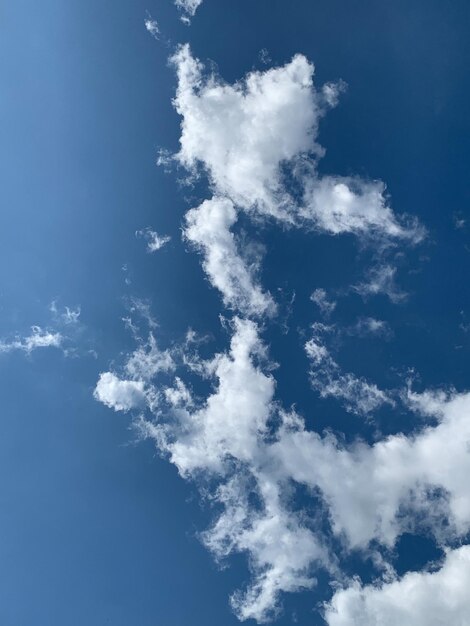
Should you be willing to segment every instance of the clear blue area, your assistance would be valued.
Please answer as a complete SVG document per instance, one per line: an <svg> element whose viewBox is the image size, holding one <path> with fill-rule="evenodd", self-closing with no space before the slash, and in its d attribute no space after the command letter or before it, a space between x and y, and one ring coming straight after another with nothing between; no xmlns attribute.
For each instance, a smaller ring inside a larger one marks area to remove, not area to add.
<svg viewBox="0 0 470 626"><path fill-rule="evenodd" d="M397 259L399 284L412 295L406 305L393 305L382 296L368 302L366 314L387 320L395 333L388 342L349 339L339 354L345 369L369 377L384 387L393 386L414 367L424 387L453 384L460 390L469 386L469 335L459 326L470 321L470 244L468 228L455 229L455 218L470 218L469 156L470 152L470 50L468 1L276 0L204 0L189 28L181 23L171 0L14 0L0 8L0 337L27 332L31 324L49 325L51 301L82 308L84 354L70 359L53 350L0 354L2 408L0 422L0 623L4 626L229 626L238 623L228 607L228 595L248 578L245 558L230 559L228 570L219 570L196 536L210 521L210 513L200 507L195 490L147 443L136 443L127 417L100 406L91 396L99 373L133 343L122 322L126 296L148 299L159 322L163 344L181 336L188 326L214 335L213 350L227 342L218 322L220 296L207 286L198 257L180 242L180 225L184 212L208 194L204 186L182 191L176 178L154 165L159 147L177 150L180 122L171 105L176 80L166 60L176 44L189 41L197 58L216 61L219 73L230 83L254 67L263 69L259 50L267 49L274 64L283 64L299 51L316 63L318 84L341 78L349 85L338 106L321 123L319 141L327 150L320 171L384 179L395 211L416 214L431 233L427 242ZM315 429L331 428L372 438L373 427L346 413L333 401L319 400L308 384L302 334L318 314L308 297L315 287L341 288L359 279L371 256L349 237L335 238L265 227L261 234L267 246L263 280L272 293L283 288L285 309L294 289L297 303L287 336L276 326L269 333L273 359L288 365L277 372L279 395L287 405L295 402ZM320 577L318 591L286 597L279 625L322 623L312 610L328 589ZM398 544L396 561L400 574L437 557L434 545L404 537ZM156 255L148 255L134 231L148 226L172 236L172 242ZM362 299L352 296L340 302L337 321L347 325L366 312ZM384 433L414 428L408 417L383 411L381 427ZM143 27L147 12L159 22L163 38L157 43Z"/></svg>

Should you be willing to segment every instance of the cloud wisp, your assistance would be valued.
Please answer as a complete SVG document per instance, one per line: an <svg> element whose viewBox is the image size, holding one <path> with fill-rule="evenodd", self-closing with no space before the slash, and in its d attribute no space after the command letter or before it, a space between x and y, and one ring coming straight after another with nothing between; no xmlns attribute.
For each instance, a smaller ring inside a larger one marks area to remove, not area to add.
<svg viewBox="0 0 470 626"><path fill-rule="evenodd" d="M316 390L322 398L332 397L338 399L347 411L359 415L366 416L372 413L385 403L393 407L395 403L390 394L380 389L374 384L352 374L343 372L325 345L324 336L333 330L330 326L320 323L314 323L312 327L312 337L305 343L305 350L311 365L309 373L312 388Z"/></svg>
<svg viewBox="0 0 470 626"><path fill-rule="evenodd" d="M36 325L31 327L31 332L23 336L17 335L13 340L0 340L0 353L6 353L14 351L22 351L30 355L35 350L42 348L61 348L63 343L63 337L61 333L56 332Z"/></svg>
<svg viewBox="0 0 470 626"><path fill-rule="evenodd" d="M146 247L148 253L153 253L158 251L164 246L171 241L171 237L167 235L160 235L149 227L136 231L136 236L144 239L147 243L147 249Z"/></svg>
<svg viewBox="0 0 470 626"><path fill-rule="evenodd" d="M202 203L199 207L189 211L186 216L186 226L184 233L187 240L203 253L203 267L212 285L221 292L225 305L232 309L236 309L249 316L274 315L276 306L270 294L262 290L256 279L257 269L257 263L249 262L242 256L231 228L237 220L237 213L230 199L216 197Z"/></svg>
<svg viewBox="0 0 470 626"><path fill-rule="evenodd" d="M181 20L185 23L189 25L192 17L193 18L197 10L201 4L202 4L203 0L174 0L174 4L181 13Z"/></svg>

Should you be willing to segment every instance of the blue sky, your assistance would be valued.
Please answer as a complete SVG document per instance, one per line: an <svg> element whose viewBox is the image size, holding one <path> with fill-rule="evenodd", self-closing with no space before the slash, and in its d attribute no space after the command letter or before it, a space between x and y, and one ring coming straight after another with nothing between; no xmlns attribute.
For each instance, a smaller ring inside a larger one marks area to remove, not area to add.
<svg viewBox="0 0 470 626"><path fill-rule="evenodd" d="M3 6L0 19L1 133L0 361L3 405L0 444L0 621L7 626L104 625L227 626L241 622L341 626L467 624L470 607L466 591L470 578L470 492L467 485L470 400L468 370L470 320L469 243L468 3L220 0L175 5L171 0L102 2L20 1Z"/></svg>

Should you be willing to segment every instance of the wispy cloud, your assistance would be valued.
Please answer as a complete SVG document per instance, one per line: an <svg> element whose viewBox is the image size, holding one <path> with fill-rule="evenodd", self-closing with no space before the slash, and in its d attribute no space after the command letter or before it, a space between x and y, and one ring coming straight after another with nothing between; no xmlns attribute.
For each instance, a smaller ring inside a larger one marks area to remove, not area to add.
<svg viewBox="0 0 470 626"><path fill-rule="evenodd" d="M44 348L61 348L63 341L63 337L61 333L42 328L39 326L32 326L29 334L22 336L18 335L10 341L6 340L0 340L0 352L6 353L19 350L29 354L37 349Z"/></svg>
<svg viewBox="0 0 470 626"><path fill-rule="evenodd" d="M400 303L407 299L408 294L399 288L396 283L396 278L397 268L386 264L380 265L369 270L368 275L366 280L352 287L352 289L364 298L381 294L385 295L394 303Z"/></svg>
<svg viewBox="0 0 470 626"><path fill-rule="evenodd" d="M81 314L81 307L79 306L73 307L65 306L61 309L59 308L56 300L53 300L50 305L49 309L52 314L55 321L67 325L75 325L79 323L79 319Z"/></svg>
<svg viewBox="0 0 470 626"><path fill-rule="evenodd" d="M325 345L324 337L333 329L323 324L317 323L312 326L312 337L305 343L305 351L311 363L310 373L310 381L312 386L323 398L330 397L338 399L348 412L366 416L385 404L394 406L394 401L390 394L380 389L373 383L368 382L363 378L348 372L343 372Z"/></svg>
<svg viewBox="0 0 470 626"><path fill-rule="evenodd" d="M146 30L149 32L151 36L158 40L160 37L160 31L159 26L157 21L149 17L144 21L144 22Z"/></svg>
<svg viewBox="0 0 470 626"><path fill-rule="evenodd" d="M202 4L203 0L174 0L175 5L182 13L181 20L189 25L190 21L190 18L194 17L195 14L200 5Z"/></svg>
<svg viewBox="0 0 470 626"><path fill-rule="evenodd" d="M205 76L202 64L192 56L188 46L182 46L172 58L179 78L175 106L182 119L181 149L174 158L194 175L198 173L198 165L203 165L217 194L228 198L238 207L246 211L277 218L282 221L335 234L350 232L363 237L380 237L418 241L425 233L415 221L399 219L387 205L383 183L348 177L328 176L320 177L316 171L316 160L325 152L316 142L319 122L328 109L337 104L344 83L328 83L317 91L313 82L314 66L302 55L297 55L283 67L248 74L244 81L230 86L214 75ZM288 168L302 191L303 201L298 203L284 181L281 168Z"/></svg>
<svg viewBox="0 0 470 626"><path fill-rule="evenodd" d="M426 234L416 220L393 212L383 182L351 176L321 175L316 167L325 150L316 142L320 120L337 103L345 85L331 82L319 88L314 85L314 66L301 54L283 66L249 74L235 85L226 83L214 73L208 73L185 45L171 58L179 80L174 105L181 118L180 150L168 160L185 168L190 178L207 176L210 196L186 213L183 225L184 238L201 254L203 270L211 284L218 289L233 318L223 323L230 336L228 347L203 358L192 331L179 343L162 348L156 338L156 324L142 334L131 318L125 319L138 344L121 365L100 374L94 398L117 411L131 411L141 435L152 439L160 452L176 466L181 476L199 485L216 512L214 521L201 538L218 560L239 552L248 556L252 577L246 588L233 594L231 601L238 618L267 621L278 613L281 594L313 587L317 570L325 570L334 582L346 582L339 565L343 555L376 553L383 562L400 535L422 525L441 543L464 537L470 529L470 498L465 482L470 469L468 419L470 394L421 393L381 389L373 382L342 369L327 339L333 327L316 323L304 348L309 360L309 379L320 397L336 398L347 411L367 417L385 405L420 414L418 431L366 442L357 437L347 444L339 435L310 431L300 411L285 408L276 394L275 368L262 334L276 308L273 296L261 285L260 256L243 246L238 224L243 213L256 226L268 220L281 225L336 236L349 233L381 253L395 245L417 244ZM404 301L406 294L396 286L396 268L382 259L369 272L364 281L350 288L365 298L382 292L393 302ZM384 336L391 331L384 321L364 315L355 323L338 330L337 335ZM332 315L337 302L319 287L311 297L324 316ZM343 599L356 593L353 586L337 593L327 609L330 620L341 603L344 620L351 614ZM306 489L309 507L299 509L295 489ZM186 6L192 16L200 2ZM368 620L367 606L358 612Z"/></svg>
<svg viewBox="0 0 470 626"><path fill-rule="evenodd" d="M203 541L219 560L238 552L249 554L254 579L247 589L232 596L232 605L240 619L254 618L262 623L277 613L280 593L313 586L312 568L320 568L341 579L334 555L330 552L327 528L313 517L295 511L290 484L304 485L320 495L327 512L331 533L342 543L343 549L369 552L373 544L389 550L401 534L421 524L441 542L463 536L470 531L470 500L466 477L470 471L468 411L470 406L470 394L408 393L403 398L410 409L437 420L437 425L427 426L408 436L398 434L369 445L359 440L346 445L331 434L323 436L307 429L300 414L283 411L275 396L276 384L258 326L252 321L234 318L229 350L204 361L194 353L187 360L184 345L173 349L170 359L153 345L145 349L155 366L149 366L139 350L130 356L120 376L112 372L101 374L94 397L117 410L136 409L138 427L143 436L150 437L184 477L197 481L205 476L218 484L210 499L223 508L215 522L203 535ZM192 372L214 381L214 387L205 398L196 397L179 374L172 379L175 372L189 365ZM311 343L310 356L320 363L331 358L323 346ZM356 380L350 390L360 406L365 390ZM151 415L142 418L143 403L148 406ZM341 591L331 606L340 606ZM143 367L131 365L136 359ZM347 619L348 611L344 609L342 618ZM346 376L341 385L348 388Z"/></svg>
<svg viewBox="0 0 470 626"><path fill-rule="evenodd" d="M136 237L140 237L146 240L147 244L147 252L153 253L161 249L165 245L171 241L171 237L167 235L163 236L154 231L149 227L136 231Z"/></svg>

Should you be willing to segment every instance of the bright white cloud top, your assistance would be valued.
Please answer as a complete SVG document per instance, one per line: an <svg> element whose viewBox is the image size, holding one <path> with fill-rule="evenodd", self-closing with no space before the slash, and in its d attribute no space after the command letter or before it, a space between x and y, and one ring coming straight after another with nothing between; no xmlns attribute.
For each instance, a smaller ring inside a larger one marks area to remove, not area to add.
<svg viewBox="0 0 470 626"><path fill-rule="evenodd" d="M351 587L336 593L326 612L326 620L329 626L375 626L379 624L383 626L439 626L443 624L449 624L465 626L469 622L470 608L470 547L464 546L458 549L449 551L441 568L434 572L415 572L406 574L403 578L377 587L373 586L362 587L357 582Z"/></svg>
<svg viewBox="0 0 470 626"><path fill-rule="evenodd" d="M385 245L417 243L425 234L418 222L395 214L387 203L384 183L334 175L320 176L315 165L324 152L316 141L320 119L337 101L343 85L330 83L317 90L313 82L314 66L301 54L282 67L248 74L244 80L230 86L214 75L206 75L202 65L185 45L171 58L179 78L174 105L181 118L180 150L173 159L193 176L207 175L212 196L186 213L182 236L201 254L203 271L234 316L226 325L230 336L229 347L204 360L190 341L161 350L152 333L143 341L130 321L139 345L118 370L101 373L94 397L116 411L136 410L140 432L151 439L185 479L209 479L218 486L210 495L222 510L202 539L219 560L233 553L247 554L253 577L245 590L235 592L230 601L239 618L266 622L278 613L281 593L311 588L315 583L315 571L321 568L342 584L326 608L325 618L330 626L381 624L439 624L449 614L456 625L470 607L458 578L469 581L468 547L448 552L441 569L365 586L342 577L332 547L333 539L347 554L354 550L366 555L379 548L386 555L402 534L421 525L444 547L470 532L470 418L470 393L419 393L381 389L373 382L342 370L325 342L332 327L316 322L305 345L311 384L320 396L337 398L349 412L366 416L383 406L400 406L422 416L417 430L406 435L398 433L369 444L357 439L348 444L331 434L313 432L298 412L285 408L276 396L275 368L262 332L277 309L272 295L261 285L259 259L247 256L234 232L240 215L333 235L351 233L383 252ZM395 267L381 262L354 291L365 297L383 292L395 303L405 298L395 283ZM307 487L315 496L319 513L325 514L325 524L293 506L293 487ZM368 316L343 332L374 335L388 331L385 323ZM311 298L326 317L336 308L324 290L317 288ZM205 398L195 394L189 381L196 375L213 384ZM286 168L297 184L286 183Z"/></svg>
<svg viewBox="0 0 470 626"><path fill-rule="evenodd" d="M313 228L335 234L349 232L362 236L383 236L391 238L418 240L423 236L423 230L412 220L407 224L396 216L387 205L384 195L385 184L347 177L319 177L316 171L316 161L325 152L316 142L320 118L337 103L343 84L326 84L318 91L313 84L314 66L302 55L297 55L285 66L261 72L252 72L241 82L230 86L214 75L205 76L203 65L191 55L190 46L182 46L173 58L178 77L178 88L174 104L182 118L181 147L175 159L195 175L201 165L208 173L215 193L228 198L238 207L246 211L276 218L284 222ZM303 189L300 199L285 185L282 167L287 167Z"/></svg>

